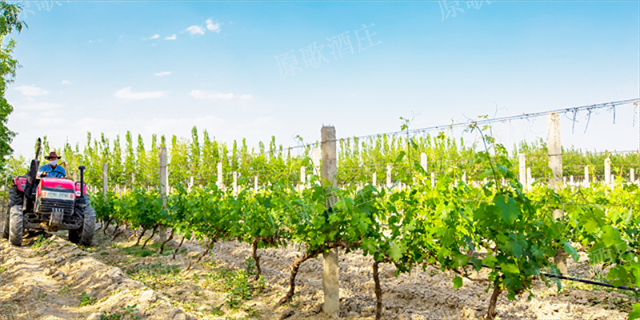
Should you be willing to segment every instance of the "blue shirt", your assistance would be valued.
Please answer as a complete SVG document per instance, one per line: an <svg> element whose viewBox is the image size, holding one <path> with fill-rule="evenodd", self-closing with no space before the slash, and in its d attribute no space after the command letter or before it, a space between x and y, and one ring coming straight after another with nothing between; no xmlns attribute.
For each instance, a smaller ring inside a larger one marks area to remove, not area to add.
<svg viewBox="0 0 640 320"><path fill-rule="evenodd" d="M39 168L38 173L37 175L40 176L42 172L48 172L46 177L61 178L66 176L66 171L62 166L58 165L54 168L49 164L45 164ZM53 173L49 171L59 172L57 173Z"/></svg>

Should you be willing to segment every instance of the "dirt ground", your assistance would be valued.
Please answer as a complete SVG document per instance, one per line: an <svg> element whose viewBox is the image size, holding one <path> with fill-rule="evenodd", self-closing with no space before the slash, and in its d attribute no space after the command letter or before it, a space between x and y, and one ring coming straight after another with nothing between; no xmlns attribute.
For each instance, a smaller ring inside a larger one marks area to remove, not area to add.
<svg viewBox="0 0 640 320"><path fill-rule="evenodd" d="M14 247L4 239L0 240L0 319L125 319L127 315L138 314L141 319L185 319L189 317L181 310L172 306L168 300L160 296L141 283L130 279L119 268L106 265L66 240L54 235L48 239L26 238L22 247Z"/></svg>
<svg viewBox="0 0 640 320"><path fill-rule="evenodd" d="M253 280L254 266L247 258L251 256L251 245L230 241L217 243L212 251L188 271L184 271L203 249L198 243L187 241L173 258L178 242L172 240L163 253L158 255L159 244L151 240L145 249L141 248L148 235L144 236L138 246L134 246L137 239L130 230L112 240L112 226L105 235L102 230L96 231L95 246L80 249L66 240L66 233L60 233L49 238L30 237L22 247L16 249L4 240L0 241L0 319L79 319L298 319L313 320L328 319L322 310L322 257L304 262L297 277L296 293L292 302L280 307L274 306L288 288L289 266L298 254L297 248L275 249L259 249L264 280ZM490 296L486 283L464 280L464 286L456 291L451 281L455 275L432 267L395 277L393 265L381 265L381 280L384 308L383 319L482 319L486 313ZM564 281L565 287L560 293L555 286L546 287L542 281L537 281L531 300L527 299L528 294L510 302L504 293L499 298L497 309L499 319L626 319L630 306L638 300L621 292ZM374 319L375 301L370 258L356 253L340 254L341 319ZM598 274L586 261L586 256L581 253L580 263L569 262L569 274L585 278ZM484 274L473 273L473 278L483 278Z"/></svg>

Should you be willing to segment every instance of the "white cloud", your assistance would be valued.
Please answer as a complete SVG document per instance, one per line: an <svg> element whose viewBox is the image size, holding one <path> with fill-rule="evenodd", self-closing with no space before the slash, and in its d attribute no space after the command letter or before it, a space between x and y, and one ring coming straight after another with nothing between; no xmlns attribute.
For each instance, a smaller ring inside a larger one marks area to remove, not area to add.
<svg viewBox="0 0 640 320"><path fill-rule="evenodd" d="M148 39L156 39L160 38L160 35L159 34L155 34Z"/></svg>
<svg viewBox="0 0 640 320"><path fill-rule="evenodd" d="M252 99L252 95L248 94L244 94L239 98L242 100L247 100Z"/></svg>
<svg viewBox="0 0 640 320"><path fill-rule="evenodd" d="M208 19L207 21L206 19L206 25L207 29L213 32L220 33L221 29L220 30L220 25L221 24L217 23L214 24L212 19Z"/></svg>
<svg viewBox="0 0 640 320"><path fill-rule="evenodd" d="M62 82L60 83L67 85L71 83L69 80L62 80Z"/></svg>
<svg viewBox="0 0 640 320"><path fill-rule="evenodd" d="M19 86L14 88L15 90L20 91L21 94L25 96L36 96L45 95L49 93L43 89L33 86L28 86L22 85L24 86Z"/></svg>
<svg viewBox="0 0 640 320"><path fill-rule="evenodd" d="M19 105L15 108L17 109L36 110L47 110L56 109L62 106L62 104L54 103L42 102L38 102L40 103L33 103L25 105Z"/></svg>
<svg viewBox="0 0 640 320"><path fill-rule="evenodd" d="M231 99L237 97L232 93L225 93L213 92L197 90L192 90L190 94L190 95L196 99Z"/></svg>
<svg viewBox="0 0 640 320"><path fill-rule="evenodd" d="M189 27L185 30L191 33L193 35L197 34L204 35L205 32L203 28L199 26L195 25Z"/></svg>
<svg viewBox="0 0 640 320"><path fill-rule="evenodd" d="M175 34L171 35L173 36L167 36L163 38L166 40L175 40L177 39L177 35Z"/></svg>
<svg viewBox="0 0 640 320"><path fill-rule="evenodd" d="M114 96L119 99L128 100L135 100L156 99L165 96L166 92L159 91L151 92L134 92L130 89L133 87L126 87L115 92Z"/></svg>
<svg viewBox="0 0 640 320"><path fill-rule="evenodd" d="M154 73L155 76L159 76L158 77L171 75L172 72L170 71L166 71L164 72L160 72Z"/></svg>

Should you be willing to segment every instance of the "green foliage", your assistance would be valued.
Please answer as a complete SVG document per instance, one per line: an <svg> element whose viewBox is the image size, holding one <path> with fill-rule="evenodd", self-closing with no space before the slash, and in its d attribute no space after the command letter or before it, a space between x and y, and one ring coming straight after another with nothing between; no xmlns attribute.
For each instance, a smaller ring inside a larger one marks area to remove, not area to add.
<svg viewBox="0 0 640 320"><path fill-rule="evenodd" d="M120 311L112 312L103 312L100 316L100 320L139 320L140 318L139 316L134 314L134 313L138 312L137 304L133 304L135 305L131 305L124 307L122 307Z"/></svg>
<svg viewBox="0 0 640 320"><path fill-rule="evenodd" d="M170 183L174 186L166 198L166 210L157 185L157 141L153 137L150 150L145 148L140 136L134 153L130 133L126 137L123 175L135 174L135 184L127 176L115 182L136 187L117 194L110 191L106 197L95 197L91 200L99 219L149 229L162 225L171 228L176 235L205 242L210 248L216 241L232 239L256 245L258 249L299 245L305 255L313 256L334 248L342 248L349 252L360 249L364 255L371 255L376 262L393 264L398 274L431 264L460 273L453 281L453 288L460 288L469 269L489 268L490 287L507 291L508 298L513 299L531 290L533 282L543 272L558 272L551 258L564 251L573 259L578 259L577 246L587 248L592 264L605 263L609 266L608 280L615 285L640 286L640 228L640 193L638 186L618 180L614 188L593 182L590 188L563 188L555 191L541 183L526 192L516 177L515 156L481 132L484 147L480 150L441 134L416 138L411 137L381 136L364 140L354 139L340 140L340 168L337 177L340 188L333 188L314 175L310 145L299 156L292 156L271 140L267 146L261 142L258 152L249 151L244 141L227 145L209 137L205 130L202 141L194 127L190 142L173 137L169 154ZM235 308L261 288L261 282L248 280L257 271L255 261L251 258L245 262L245 270L227 274L221 281L228 290L227 303ZM101 169L102 160L121 154L118 138L111 145L107 139L96 141L89 136L83 157L92 167ZM167 286L182 280L172 271L155 269L136 273L141 278L165 276ZM238 172L238 193L217 184L217 163L222 163L224 185L230 185L232 171ZM521 151L546 156L545 145L522 145ZM387 163L394 165L390 187L384 183ZM299 188L301 167L310 176L304 188ZM535 156L530 163L534 167L547 165ZM258 175L261 188L253 191L253 178ZM555 220L552 213L556 210L564 211L564 217ZM464 175L483 184L467 183L461 179ZM427 154L428 166L421 165L421 153ZM99 176L91 170L92 181L100 182ZM428 179L431 172L436 177L433 184ZM549 173L543 170L537 174L544 177ZM410 121L402 118L406 130ZM373 173L377 175L377 181L370 181ZM195 184L186 188L192 177ZM608 252L603 261L596 259Z"/></svg>
<svg viewBox="0 0 640 320"><path fill-rule="evenodd" d="M28 26L24 22L19 20L18 16L23 7L3 1L0 4L0 169L4 168L7 162L7 158L13 151L10 145L15 133L7 128L8 117L14 109L5 98L7 85L13 82L16 75L16 71L19 66L17 60L13 58L13 52L17 43L14 39L10 39L5 43L5 37L15 30L21 32L23 27Z"/></svg>
<svg viewBox="0 0 640 320"><path fill-rule="evenodd" d="M78 300L80 300L79 307L95 304L96 300L93 296L89 295L85 292L81 292L83 293L78 297Z"/></svg>

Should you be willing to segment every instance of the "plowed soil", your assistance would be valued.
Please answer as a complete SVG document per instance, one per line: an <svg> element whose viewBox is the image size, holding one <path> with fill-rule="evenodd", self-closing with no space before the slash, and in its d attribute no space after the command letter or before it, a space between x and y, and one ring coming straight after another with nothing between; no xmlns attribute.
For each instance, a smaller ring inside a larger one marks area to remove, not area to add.
<svg viewBox="0 0 640 320"><path fill-rule="evenodd" d="M157 237L152 238L145 249L140 248L150 235L145 235L136 247L137 236L130 230L112 239L113 226L104 235L103 230L96 231L95 244L88 248L79 248L66 240L66 233L27 238L23 247L13 247L5 240L0 240L0 318L21 319L293 319L319 320L329 318L322 311L322 257L303 263L297 278L296 295L291 303L277 307L276 302L286 293L289 276L289 266L299 253L297 248L275 249L260 249L263 282L254 280L250 245L231 241L217 243L208 255L185 271L203 250L202 245L186 240L173 258L178 241L170 241L165 251L160 255ZM482 319L486 314L490 297L486 282L465 280L462 288L455 290L451 281L456 276L433 267L396 276L393 265L381 266L384 311L382 319ZM622 292L565 281L562 291L538 281L529 300L528 293L510 302L504 293L499 298L496 319L626 319L631 306L637 299ZM375 298L371 267L373 260L356 253L340 254L341 319L374 319ZM583 253L579 262L569 261L569 274L584 278L600 275L587 261ZM487 279L485 272L471 274L473 279ZM84 295L86 304L80 307Z"/></svg>

